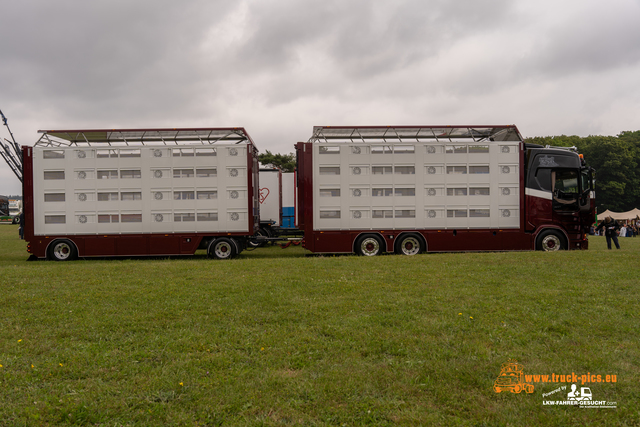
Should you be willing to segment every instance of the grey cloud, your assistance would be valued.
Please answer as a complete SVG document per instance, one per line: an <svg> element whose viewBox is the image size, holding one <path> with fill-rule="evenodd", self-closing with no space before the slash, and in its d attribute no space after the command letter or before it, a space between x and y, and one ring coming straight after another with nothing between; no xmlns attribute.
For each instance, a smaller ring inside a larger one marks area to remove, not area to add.
<svg viewBox="0 0 640 427"><path fill-rule="evenodd" d="M614 2L586 6L587 10L578 11L568 20L560 23L539 34L538 40L533 46L530 58L522 64L530 71L535 71L546 76L560 76L576 73L596 73L623 67L637 65L640 61L640 27L637 22L640 17L640 2L614 1Z"/></svg>

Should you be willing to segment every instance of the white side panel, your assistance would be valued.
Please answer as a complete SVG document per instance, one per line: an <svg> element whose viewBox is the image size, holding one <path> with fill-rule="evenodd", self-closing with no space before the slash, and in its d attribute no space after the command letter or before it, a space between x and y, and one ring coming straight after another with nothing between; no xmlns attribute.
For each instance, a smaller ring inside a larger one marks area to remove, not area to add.
<svg viewBox="0 0 640 427"><path fill-rule="evenodd" d="M282 204L283 208L295 208L295 173L282 173Z"/></svg>
<svg viewBox="0 0 640 427"><path fill-rule="evenodd" d="M314 222L316 230L359 229L437 229L518 228L520 224L519 215L519 142L466 142L439 143L430 141L416 144L322 143L314 144Z"/></svg>
<svg viewBox="0 0 640 427"><path fill-rule="evenodd" d="M208 232L247 232L249 209L247 178L247 149L244 145L217 145L215 146L150 146L131 148L115 148L75 147L54 149L34 147L34 226L36 235L74 234Z"/></svg>
<svg viewBox="0 0 640 427"><path fill-rule="evenodd" d="M279 177L282 173L278 170L274 169L275 170L260 170L259 174L260 190L260 221L271 221L275 222L275 225L280 226L280 202L281 198L280 189Z"/></svg>

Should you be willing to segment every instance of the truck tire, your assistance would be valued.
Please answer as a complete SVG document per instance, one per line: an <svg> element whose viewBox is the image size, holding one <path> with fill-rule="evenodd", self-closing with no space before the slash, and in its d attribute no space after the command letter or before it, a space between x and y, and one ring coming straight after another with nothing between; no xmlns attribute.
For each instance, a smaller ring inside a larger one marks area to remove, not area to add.
<svg viewBox="0 0 640 427"><path fill-rule="evenodd" d="M558 231L554 230L547 230L540 233L536 240L536 249L539 250L549 252L553 252L567 249L565 242L564 236Z"/></svg>
<svg viewBox="0 0 640 427"><path fill-rule="evenodd" d="M419 235L413 234L402 235L396 242L395 247L395 253L400 255L404 255L411 256L418 254L424 251L423 241Z"/></svg>
<svg viewBox="0 0 640 427"><path fill-rule="evenodd" d="M222 237L213 240L210 244L208 248L208 253L209 257L216 259L232 259L238 254L237 245L231 238Z"/></svg>
<svg viewBox="0 0 640 427"><path fill-rule="evenodd" d="M249 239L248 244L248 246L252 248L256 248L265 246L265 242L261 242L259 243L253 240ZM261 236L266 237L270 237L269 233L264 229L259 229L255 234L256 237Z"/></svg>
<svg viewBox="0 0 640 427"><path fill-rule="evenodd" d="M54 240L49 246L47 252L47 258L51 260L60 261L67 261L72 260L77 258L78 254L77 248L74 243L69 240L63 239L59 240Z"/></svg>
<svg viewBox="0 0 640 427"><path fill-rule="evenodd" d="M368 234L370 235L364 235L360 237L356 240L355 250L358 255L363 256L375 256L379 255L384 252L383 248L383 244L380 238L376 235Z"/></svg>

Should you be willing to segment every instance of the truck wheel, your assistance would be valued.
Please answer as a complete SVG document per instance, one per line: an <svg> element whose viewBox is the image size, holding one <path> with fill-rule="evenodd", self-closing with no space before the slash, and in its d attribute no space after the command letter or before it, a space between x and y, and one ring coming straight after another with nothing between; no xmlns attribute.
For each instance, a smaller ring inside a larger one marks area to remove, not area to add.
<svg viewBox="0 0 640 427"><path fill-rule="evenodd" d="M355 248L357 254L363 256L375 256L381 254L383 251L383 245L379 237L372 235L365 235L357 239Z"/></svg>
<svg viewBox="0 0 640 427"><path fill-rule="evenodd" d="M265 242L261 242L259 243L253 240L249 239L248 244L251 248L256 248L265 246ZM267 231L263 229L259 229L255 234L256 237L261 236L266 237L270 237L268 232Z"/></svg>
<svg viewBox="0 0 640 427"><path fill-rule="evenodd" d="M66 240L55 240L49 245L48 250L48 259L58 261L65 261L72 260L77 258L77 250L73 242Z"/></svg>
<svg viewBox="0 0 640 427"><path fill-rule="evenodd" d="M558 231L552 230L548 230L542 232L538 237L536 246L537 250L549 252L553 252L566 249L566 246L564 242L564 238Z"/></svg>
<svg viewBox="0 0 640 427"><path fill-rule="evenodd" d="M208 248L208 253L209 257L217 259L231 259L237 255L237 247L233 239L223 237L213 240L210 244Z"/></svg>
<svg viewBox="0 0 640 427"><path fill-rule="evenodd" d="M396 254L412 256L418 254L423 251L423 247L422 240L417 235L413 234L409 234L401 237L396 243L395 252Z"/></svg>

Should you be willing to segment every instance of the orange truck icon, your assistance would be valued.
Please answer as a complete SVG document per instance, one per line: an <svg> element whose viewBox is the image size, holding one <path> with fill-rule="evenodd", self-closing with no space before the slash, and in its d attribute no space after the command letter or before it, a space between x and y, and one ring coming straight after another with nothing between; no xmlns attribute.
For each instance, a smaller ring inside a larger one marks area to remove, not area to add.
<svg viewBox="0 0 640 427"><path fill-rule="evenodd" d="M521 365L515 361L510 361L501 365L501 370L500 374L495 381L493 387L495 392L499 393L507 390L513 393L519 393L524 390L527 393L533 393L534 389L534 385L525 383L523 369L522 365Z"/></svg>

